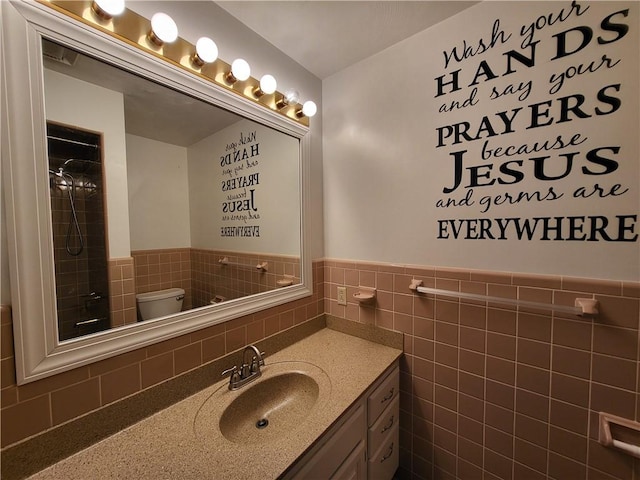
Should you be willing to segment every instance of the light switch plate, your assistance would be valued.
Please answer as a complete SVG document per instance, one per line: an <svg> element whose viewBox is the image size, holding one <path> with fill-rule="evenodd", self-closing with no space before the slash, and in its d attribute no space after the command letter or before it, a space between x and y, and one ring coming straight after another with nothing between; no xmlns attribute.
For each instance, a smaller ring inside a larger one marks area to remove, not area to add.
<svg viewBox="0 0 640 480"><path fill-rule="evenodd" d="M344 286L340 286L338 287L337 288L337 303L340 305L345 305L347 304L347 300L346 287Z"/></svg>

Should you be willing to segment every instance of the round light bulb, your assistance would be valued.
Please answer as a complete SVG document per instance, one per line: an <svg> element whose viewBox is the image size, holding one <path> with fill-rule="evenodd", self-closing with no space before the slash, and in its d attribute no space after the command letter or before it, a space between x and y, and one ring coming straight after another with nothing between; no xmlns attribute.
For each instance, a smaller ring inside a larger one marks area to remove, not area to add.
<svg viewBox="0 0 640 480"><path fill-rule="evenodd" d="M168 15L162 12L158 12L152 16L151 22L153 34L163 43L172 43L178 38L178 31L177 26L173 19Z"/></svg>
<svg viewBox="0 0 640 480"><path fill-rule="evenodd" d="M125 0L94 0L93 4L95 11L97 6L97 13L103 15L105 14L109 17L117 16L123 13L125 9Z"/></svg>
<svg viewBox="0 0 640 480"><path fill-rule="evenodd" d="M250 76L250 66L245 60L240 58L233 61L231 68L231 72L236 79L242 81L247 80Z"/></svg>
<svg viewBox="0 0 640 480"><path fill-rule="evenodd" d="M299 92L295 90L288 90L285 94L284 96L287 104L294 104L298 103L300 96Z"/></svg>
<svg viewBox="0 0 640 480"><path fill-rule="evenodd" d="M203 62L207 63L211 63L215 62L218 57L218 47L214 41L207 37L202 37L197 40L196 46L196 52L198 56Z"/></svg>
<svg viewBox="0 0 640 480"><path fill-rule="evenodd" d="M262 76L260 80L260 88L263 93L267 94L271 94L275 92L277 87L277 83L275 78L271 75L267 74Z"/></svg>
<svg viewBox="0 0 640 480"><path fill-rule="evenodd" d="M317 112L317 108L316 104L312 101L306 101L303 105L302 110L302 112L305 116L309 117L313 117Z"/></svg>

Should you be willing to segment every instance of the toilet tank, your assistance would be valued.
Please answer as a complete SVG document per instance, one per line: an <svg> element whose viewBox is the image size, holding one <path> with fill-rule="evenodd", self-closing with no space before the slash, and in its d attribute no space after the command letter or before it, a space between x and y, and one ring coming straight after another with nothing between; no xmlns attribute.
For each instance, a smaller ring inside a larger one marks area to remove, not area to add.
<svg viewBox="0 0 640 480"><path fill-rule="evenodd" d="M143 320L147 320L177 313L181 311L185 292L185 290L180 288L172 288L140 294L136 294L136 299L141 318Z"/></svg>

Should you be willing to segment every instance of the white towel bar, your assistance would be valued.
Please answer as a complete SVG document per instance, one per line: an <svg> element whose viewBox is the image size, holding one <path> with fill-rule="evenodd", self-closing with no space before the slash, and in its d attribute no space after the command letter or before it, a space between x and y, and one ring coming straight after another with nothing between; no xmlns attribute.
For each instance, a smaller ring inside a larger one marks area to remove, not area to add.
<svg viewBox="0 0 640 480"><path fill-rule="evenodd" d="M570 306L550 304L501 297L497 297L477 294L430 288L422 286L422 280L413 279L409 288L420 293L439 295L444 295L458 298L488 302L514 306L554 311L572 314L580 316L589 315L596 315L598 312L597 307L598 301L594 299L580 298L575 298L575 306Z"/></svg>
<svg viewBox="0 0 640 480"><path fill-rule="evenodd" d="M228 266L233 266L241 268L262 270L260 271L266 272L268 268L268 262L261 262L254 266L235 262L230 262L227 257L217 260L221 265Z"/></svg>

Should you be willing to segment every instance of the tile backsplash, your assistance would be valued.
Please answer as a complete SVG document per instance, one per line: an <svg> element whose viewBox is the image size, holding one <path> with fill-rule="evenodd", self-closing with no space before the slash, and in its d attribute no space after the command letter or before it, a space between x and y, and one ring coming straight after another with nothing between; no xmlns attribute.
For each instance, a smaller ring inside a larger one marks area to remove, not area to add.
<svg viewBox="0 0 640 480"><path fill-rule="evenodd" d="M269 337L315 318L322 313L324 284L322 262L314 262L313 269L314 292L312 296L272 308L133 351L20 386L16 385L12 324L10 307L2 305L0 366L1 420L2 429L1 443L4 448L146 389L217 359L246 345Z"/></svg>
<svg viewBox="0 0 640 480"><path fill-rule="evenodd" d="M567 479L640 480L640 462L597 443L599 410L640 421L639 367L640 283L456 269L405 266L324 259L313 264L315 294L311 297L163 342L20 387L16 386L9 310L2 307L2 443L4 447L196 368L231 351L304 322L324 312L336 317L403 332L405 353L401 365L401 479ZM447 296L418 294L408 289L412 279L421 279L426 287L572 306L577 296L598 299L600 314L592 318L513 307ZM353 297L359 286L376 288L375 303L360 305ZM347 306L337 304L337 286L347 286Z"/></svg>
<svg viewBox="0 0 640 480"><path fill-rule="evenodd" d="M638 332L640 320L640 284L553 276L515 274L472 270L410 267L325 259L325 311L332 315L405 332L401 379L401 473L403 478L428 479L640 479L639 461L597 443L599 410L640 421L640 398L638 386ZM447 290L573 306L576 297L598 299L600 314L593 318L504 306L478 301L414 293L408 288L413 278L423 280L424 286ZM375 305L360 305L353 297L359 286L377 288ZM337 304L337 286L347 286L347 306Z"/></svg>

